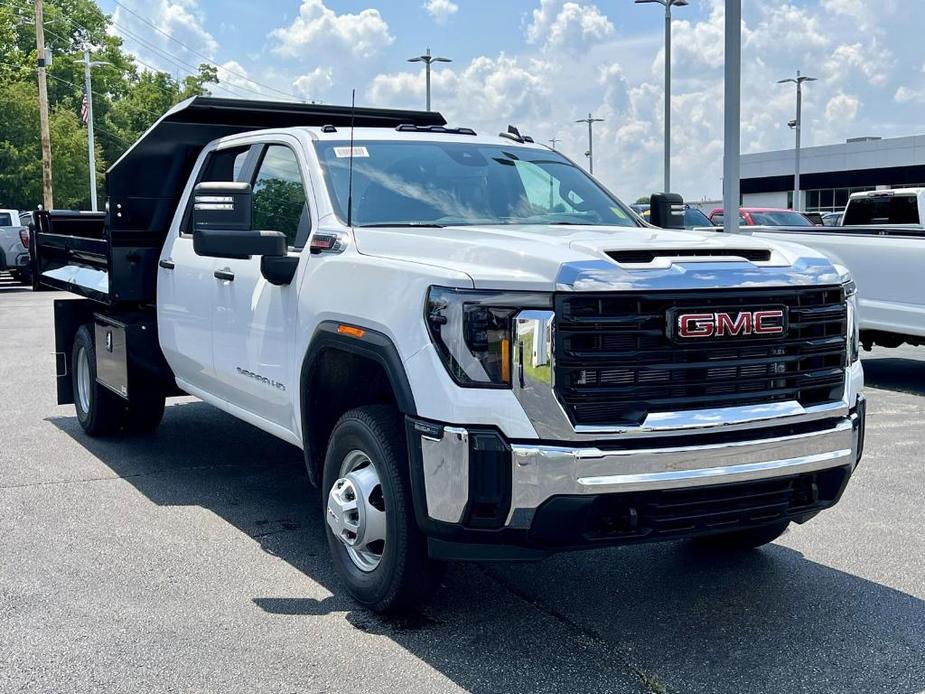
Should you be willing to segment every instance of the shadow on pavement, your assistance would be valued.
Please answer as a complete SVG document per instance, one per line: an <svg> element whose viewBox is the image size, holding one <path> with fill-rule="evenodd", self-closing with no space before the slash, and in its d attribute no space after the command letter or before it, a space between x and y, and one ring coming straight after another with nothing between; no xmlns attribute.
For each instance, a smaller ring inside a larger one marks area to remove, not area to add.
<svg viewBox="0 0 925 694"><path fill-rule="evenodd" d="M799 691L916 692L925 687L925 602L907 594L805 559L799 552L777 545L736 557L705 556L684 543L629 547L565 555L530 565L451 566L432 604L419 614L399 620L379 618L345 599L328 560L319 493L308 485L299 450L199 402L171 406L159 431L150 437L101 441L84 436L73 416L49 419L152 501L163 506L191 505L206 508L260 543L264 551L282 559L335 594L320 601L302 596L255 596L252 601L268 613L298 620L341 611L355 628L388 637L463 688L476 692L515 691L583 692L639 690L644 681L651 691L675 690L727 693Z"/></svg>
<svg viewBox="0 0 925 694"><path fill-rule="evenodd" d="M884 358L870 358L866 359L862 357L866 385L873 387L920 395L925 395L925 360L892 357ZM922 354L925 358L925 348L922 348Z"/></svg>

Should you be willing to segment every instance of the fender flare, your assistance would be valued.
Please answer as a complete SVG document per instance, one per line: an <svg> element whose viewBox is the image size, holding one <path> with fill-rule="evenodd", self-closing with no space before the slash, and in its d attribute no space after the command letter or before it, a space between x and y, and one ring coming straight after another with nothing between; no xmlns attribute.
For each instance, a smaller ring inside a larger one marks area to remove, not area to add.
<svg viewBox="0 0 925 694"><path fill-rule="evenodd" d="M348 324L361 330L363 334L346 334L337 330L346 323L326 320L318 325L303 358L299 383L300 418L304 456L310 482L317 487L320 483L319 464L323 451L318 451L310 436L311 407L308 395L312 372L326 351L337 350L363 357L375 362L385 370L399 410L403 415L416 416L417 412L412 390L399 353L391 339L381 332L360 325Z"/></svg>

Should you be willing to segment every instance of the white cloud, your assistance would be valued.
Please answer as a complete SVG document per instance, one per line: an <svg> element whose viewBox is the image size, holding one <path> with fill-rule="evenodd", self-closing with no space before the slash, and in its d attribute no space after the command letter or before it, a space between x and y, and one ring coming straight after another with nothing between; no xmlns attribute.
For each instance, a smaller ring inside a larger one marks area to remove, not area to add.
<svg viewBox="0 0 925 694"><path fill-rule="evenodd" d="M189 74L193 69L177 62L195 66L205 61L204 55L211 61L219 48L215 37L204 27L205 17L196 0L125 0L113 11L109 32L122 38L126 49L157 69L173 74L179 71Z"/></svg>
<svg viewBox="0 0 925 694"><path fill-rule="evenodd" d="M462 125L477 125L490 130L539 112L550 109L550 92L548 84L549 65L541 61L515 58L500 54L497 58L477 57L461 70L442 68L432 73L432 96L435 109L444 111L452 121ZM368 100L375 105L411 108L420 107L424 102L424 80L418 71L377 75L372 81L367 93Z"/></svg>
<svg viewBox="0 0 925 694"><path fill-rule="evenodd" d="M825 114L826 118L834 124L840 124L852 122L855 120L861 103L857 97L841 93L830 99L826 105Z"/></svg>
<svg viewBox="0 0 925 694"><path fill-rule="evenodd" d="M560 50L570 53L578 53L586 51L592 45L613 37L616 33L614 26L607 17L600 12L596 5L556 0L541 0L540 7L532 11L532 22L527 26L526 33L528 42L542 45L545 49Z"/></svg>
<svg viewBox="0 0 925 694"><path fill-rule="evenodd" d="M322 0L303 0L298 15L289 26L275 29L269 35L278 42L272 50L283 57L298 58L326 51L337 53L338 57L349 56L368 58L376 54L394 41L387 24L377 9L367 8L355 14L348 13L338 14L326 6Z"/></svg>
<svg viewBox="0 0 925 694"><path fill-rule="evenodd" d="M904 86L900 86L897 90L894 96L894 100L898 103L903 104L907 104L911 103L918 104L925 104L925 89L918 90Z"/></svg>
<svg viewBox="0 0 925 694"><path fill-rule="evenodd" d="M449 18L457 12L459 8L458 5L450 0L428 0L424 5L424 9L429 13L438 24L445 24Z"/></svg>
<svg viewBox="0 0 925 694"><path fill-rule="evenodd" d="M238 61L230 60L218 65L217 72L219 85L211 89L217 95L247 98L259 98L264 95L264 89L250 78L245 68Z"/></svg>
<svg viewBox="0 0 925 694"><path fill-rule="evenodd" d="M300 76L293 81L292 85L298 95L309 100L320 100L320 97L335 84L334 74L332 68L319 66L310 72Z"/></svg>
<svg viewBox="0 0 925 694"><path fill-rule="evenodd" d="M854 75L862 75L871 85L880 86L886 84L893 61L893 54L887 49L881 48L875 38L870 43L866 44L859 42L841 45L836 48L824 65L830 79L846 79Z"/></svg>

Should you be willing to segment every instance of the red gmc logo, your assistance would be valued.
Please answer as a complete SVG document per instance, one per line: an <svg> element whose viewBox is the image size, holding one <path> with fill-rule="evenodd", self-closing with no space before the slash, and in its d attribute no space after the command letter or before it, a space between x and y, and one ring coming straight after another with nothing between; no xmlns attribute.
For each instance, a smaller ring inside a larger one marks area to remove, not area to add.
<svg viewBox="0 0 925 694"><path fill-rule="evenodd" d="M782 335L786 329L785 313L783 309L767 309L763 310L730 312L722 311L690 313L676 313L674 325L676 337L686 339L750 336L769 336Z"/></svg>

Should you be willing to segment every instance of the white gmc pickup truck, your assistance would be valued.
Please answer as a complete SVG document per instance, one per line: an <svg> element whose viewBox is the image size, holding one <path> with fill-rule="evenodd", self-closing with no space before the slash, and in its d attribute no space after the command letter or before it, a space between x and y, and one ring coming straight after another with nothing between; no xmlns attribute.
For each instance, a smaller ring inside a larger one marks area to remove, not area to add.
<svg viewBox="0 0 925 694"><path fill-rule="evenodd" d="M864 192L852 194L845 212L842 226L822 227L742 227L742 233L773 239L783 239L810 247L823 253L835 263L849 270L858 288L858 319L861 343L868 350L876 344L885 347L897 347L906 344L925 346L925 205L925 188L907 188Z"/></svg>
<svg viewBox="0 0 925 694"><path fill-rule="evenodd" d="M662 230L645 225L575 163L511 129L501 136L480 136L431 113L195 98L168 111L109 171L107 214L38 213L35 261L42 285L79 293L84 299L55 302L59 403L72 403L88 435L149 431L158 426L167 396L188 393L303 449L310 481L322 488L324 520L334 566L354 599L376 611L406 608L422 601L446 560L529 560L566 550L685 537L730 550L762 545L837 502L862 454L865 413L852 280L820 254L794 244Z"/></svg>

